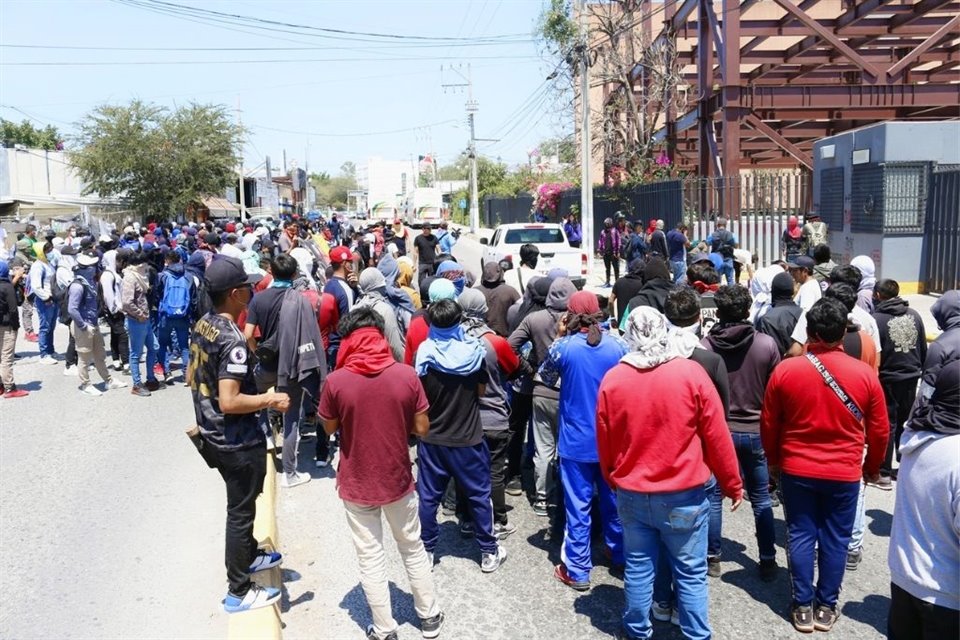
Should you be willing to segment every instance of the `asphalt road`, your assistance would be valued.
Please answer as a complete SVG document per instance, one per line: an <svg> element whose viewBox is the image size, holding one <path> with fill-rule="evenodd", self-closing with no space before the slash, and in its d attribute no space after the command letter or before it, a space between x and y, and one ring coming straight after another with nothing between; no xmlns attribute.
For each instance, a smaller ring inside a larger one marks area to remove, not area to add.
<svg viewBox="0 0 960 640"><path fill-rule="evenodd" d="M552 566L559 561L559 543L545 540L547 521L534 515L524 497L508 497L511 519L520 530L504 542L510 557L498 573L482 575L475 541L461 538L454 519L443 517L435 578L447 621L443 637L461 640L570 639L610 638L618 631L623 605L622 583L610 575L596 546L592 591L579 595L552 578ZM333 469L315 469L311 457L315 441L309 437L301 445L301 468L315 477L309 484L280 492L278 511L281 547L285 555L283 617L285 638L314 639L319 629L322 638L361 638L370 619L360 584L355 557L341 502L337 499ZM710 620L717 640L797 638L787 619L790 589L785 568L774 584L761 583L756 573L757 557L749 502L724 518L723 577L710 580ZM841 601L842 618L829 636L847 640L883 639L889 600L889 577L886 558L894 494L870 488L867 493L867 529L862 567L846 576ZM388 573L400 640L420 638L409 588L393 541L387 540ZM779 564L785 567L783 510L776 507ZM669 624L655 623L656 638L679 640L682 634Z"/></svg>
<svg viewBox="0 0 960 640"><path fill-rule="evenodd" d="M0 577L0 638L224 638L228 619L217 606L226 589L223 565L224 490L216 473L206 468L182 432L193 420L189 394L181 384L142 400L121 389L92 399L77 392L77 379L62 376L62 367L36 364L36 345L20 341L15 374L19 384L33 393L27 399L0 400L0 538L8 555ZM449 618L443 637L461 639L581 639L610 637L617 631L623 604L622 585L601 565L594 570L592 592L578 595L552 578L552 565L559 561L559 546L544 539L545 520L534 515L523 497L508 499L519 531L505 542L510 557L499 573L482 575L475 542L460 538L454 521L444 523L435 573L442 604ZM312 438L301 445L301 468L315 476L313 483L280 492L278 507L280 546L285 555L283 615L285 638L361 638L369 617L341 504L336 495L333 469L314 469ZM755 574L756 552L749 504L725 518L724 576L710 581L710 618L717 639L762 639L796 637L786 618L790 591L785 570L772 586L759 581ZM863 565L845 578L840 621L830 636L850 640L882 638L890 598L886 555L894 495L870 488L867 493L867 530ZM394 546L388 542L388 566L401 639L419 638L411 596ZM657 624L657 638L678 639L681 634L668 624ZM468 264L470 244L461 240L455 253ZM776 509L778 542L783 543L782 510ZM66 332L61 326L57 335L57 350L65 350ZM786 565L782 545L777 560Z"/></svg>
<svg viewBox="0 0 960 640"><path fill-rule="evenodd" d="M0 536L6 556L0 575L0 638L225 638L228 618L217 608L227 589L223 556L225 492L218 474L206 467L182 431L194 421L189 393L182 384L155 393L149 398L133 398L127 388L108 392L96 399L77 392L78 378L62 376L63 366L37 364L36 344L19 341L18 352L24 356L14 367L17 384L31 392L30 397L8 400L0 397ZM63 354L67 340L66 328L59 326L55 347Z"/></svg>

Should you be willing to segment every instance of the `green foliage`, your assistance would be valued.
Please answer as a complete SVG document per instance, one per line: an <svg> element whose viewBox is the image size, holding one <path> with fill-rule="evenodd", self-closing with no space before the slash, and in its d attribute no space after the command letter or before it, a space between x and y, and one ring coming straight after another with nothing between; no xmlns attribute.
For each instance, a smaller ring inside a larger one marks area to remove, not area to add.
<svg viewBox="0 0 960 640"><path fill-rule="evenodd" d="M543 157L557 156L560 163L570 165L578 163L578 150L572 135L562 138L552 138L542 141L539 146Z"/></svg>
<svg viewBox="0 0 960 640"><path fill-rule="evenodd" d="M349 161L343 163L340 168L340 175L332 176L327 172L315 173L310 175L310 181L316 192L316 204L320 207L328 207L339 210L348 208L348 192L356 188L356 169L354 163Z"/></svg>
<svg viewBox="0 0 960 640"><path fill-rule="evenodd" d="M185 210L189 204L207 196L221 196L227 188L237 180L238 151L245 133L232 119L224 106L192 104L172 110L134 100L128 106L106 105L99 107L85 117L76 138L77 150L70 153L70 159L85 184L84 195L96 193L106 197L126 197L130 206L142 215L169 217Z"/></svg>
<svg viewBox="0 0 960 640"><path fill-rule="evenodd" d="M23 120L20 124L0 118L0 140L5 145L11 146L19 144L32 149L54 150L62 147L63 138L57 129L50 124L42 129L35 128L28 120Z"/></svg>
<svg viewBox="0 0 960 640"><path fill-rule="evenodd" d="M537 34L545 43L551 53L555 54L568 51L579 40L579 31L577 23L572 19L572 3L568 0L551 0L544 8L540 16L537 28Z"/></svg>

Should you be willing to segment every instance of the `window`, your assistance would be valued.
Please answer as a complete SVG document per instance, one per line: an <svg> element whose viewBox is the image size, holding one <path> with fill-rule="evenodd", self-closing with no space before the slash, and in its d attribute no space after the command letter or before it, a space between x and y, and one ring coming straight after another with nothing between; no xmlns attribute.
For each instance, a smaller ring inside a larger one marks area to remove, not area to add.
<svg viewBox="0 0 960 640"><path fill-rule="evenodd" d="M563 243L564 239L560 228L552 227L554 228L524 228L507 230L505 240L505 244L525 244L530 243L534 244Z"/></svg>

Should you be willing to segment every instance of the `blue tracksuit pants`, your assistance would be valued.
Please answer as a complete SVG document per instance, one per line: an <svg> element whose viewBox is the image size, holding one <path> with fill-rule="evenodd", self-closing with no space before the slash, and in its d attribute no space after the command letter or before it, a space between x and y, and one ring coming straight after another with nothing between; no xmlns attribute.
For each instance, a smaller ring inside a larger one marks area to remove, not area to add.
<svg viewBox="0 0 960 640"><path fill-rule="evenodd" d="M604 480L599 464L594 462L579 462L560 458L560 476L564 497L565 527L561 558L571 578L576 581L588 581L592 567L591 546L591 506L594 496L598 498L605 542L612 554L612 562L620 566L624 565L623 544L623 528L617 510L616 496Z"/></svg>
<svg viewBox="0 0 960 640"><path fill-rule="evenodd" d="M429 444L421 441L418 446L418 477L417 488L420 501L419 514L421 525L421 536L426 550L431 552L435 549L439 536L437 513L450 477L454 479L467 501L468 509L474 525L475 536L482 553L496 553L498 544L493 532L494 519L491 498L491 473L489 452L485 441L471 447L452 447Z"/></svg>

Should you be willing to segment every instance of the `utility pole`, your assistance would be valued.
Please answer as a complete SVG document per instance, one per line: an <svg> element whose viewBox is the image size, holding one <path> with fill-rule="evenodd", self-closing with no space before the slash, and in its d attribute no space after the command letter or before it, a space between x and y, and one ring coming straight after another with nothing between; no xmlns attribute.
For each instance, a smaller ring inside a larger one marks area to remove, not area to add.
<svg viewBox="0 0 960 640"><path fill-rule="evenodd" d="M240 220L246 220L245 186L243 154L243 145L241 141L239 152L239 166L238 170L239 178L239 196ZM242 127L242 119L240 105L240 99L238 95L237 100L237 118L238 126Z"/></svg>
<svg viewBox="0 0 960 640"><path fill-rule="evenodd" d="M470 164L470 183L471 197L469 213L471 233L475 233L479 226L479 211L477 177L477 160L475 126L475 115L478 110L478 103L473 99L472 90L472 75L469 63L467 69L467 73L465 77L458 69L450 67L452 71L461 77L466 82L458 83L446 83L441 85L444 89L449 88L466 87L468 92L466 107L470 132L470 140L468 150L468 157Z"/></svg>
<svg viewBox="0 0 960 640"><path fill-rule="evenodd" d="M589 63L589 24L587 18L587 0L579 0L579 10L580 43L577 47L579 57L581 120L581 223L585 242L583 246L587 257L587 276L592 273L594 265L594 249L595 243L594 232L593 197L591 170L592 152L589 92L590 88Z"/></svg>

